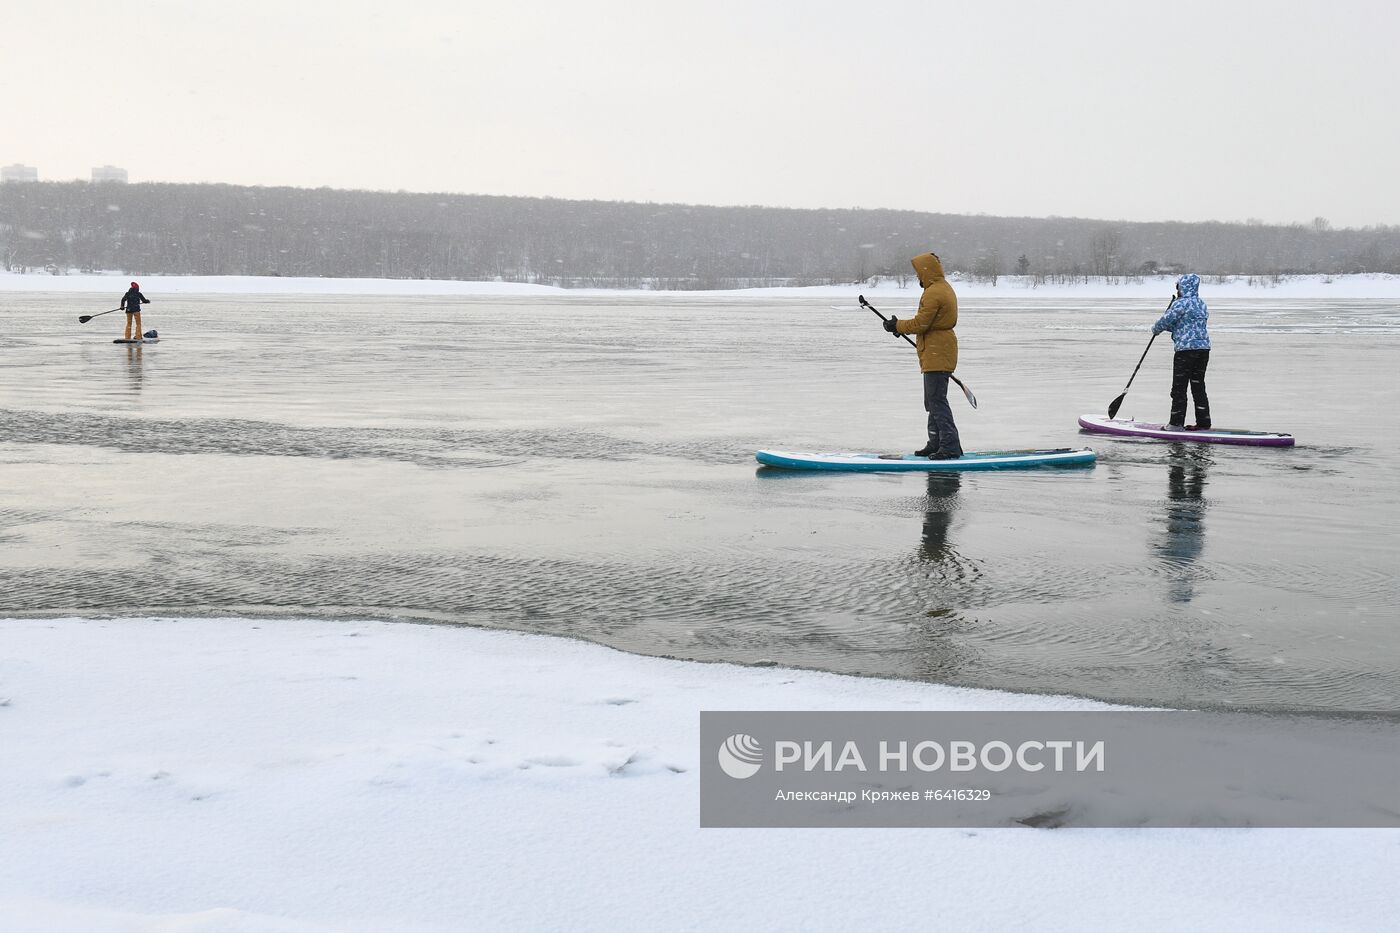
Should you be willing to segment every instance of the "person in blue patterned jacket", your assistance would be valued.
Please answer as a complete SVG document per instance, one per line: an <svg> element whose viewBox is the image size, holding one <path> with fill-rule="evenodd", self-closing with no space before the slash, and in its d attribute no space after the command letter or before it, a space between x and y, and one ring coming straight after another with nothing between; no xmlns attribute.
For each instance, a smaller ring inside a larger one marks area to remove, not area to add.
<svg viewBox="0 0 1400 933"><path fill-rule="evenodd" d="M1172 335L1174 350L1170 427L1181 428L1185 426L1188 385L1194 403L1196 422L1191 429L1202 430L1211 428L1211 417L1204 379L1209 360L1211 344L1207 329L1208 308L1199 295L1200 276L1188 272L1177 279L1177 297L1151 329L1154 335L1168 330Z"/></svg>

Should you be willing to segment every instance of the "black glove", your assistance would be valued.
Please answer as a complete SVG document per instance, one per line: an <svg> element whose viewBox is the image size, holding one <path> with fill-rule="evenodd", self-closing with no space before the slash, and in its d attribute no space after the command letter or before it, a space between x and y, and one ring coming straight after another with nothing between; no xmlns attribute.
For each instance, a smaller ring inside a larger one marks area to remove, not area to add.
<svg viewBox="0 0 1400 933"><path fill-rule="evenodd" d="M884 320L883 325L884 329L894 335L899 336L897 325L898 322L896 317L891 317Z"/></svg>

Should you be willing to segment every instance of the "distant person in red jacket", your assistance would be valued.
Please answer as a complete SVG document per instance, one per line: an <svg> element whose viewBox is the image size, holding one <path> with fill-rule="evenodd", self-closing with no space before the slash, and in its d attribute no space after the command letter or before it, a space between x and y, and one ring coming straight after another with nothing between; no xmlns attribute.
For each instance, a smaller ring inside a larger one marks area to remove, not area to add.
<svg viewBox="0 0 1400 933"><path fill-rule="evenodd" d="M133 328L135 339L142 340L141 309L141 304L151 302L142 295L138 282L132 281L129 289L122 298L119 307L126 311L126 321L125 340L133 340Z"/></svg>

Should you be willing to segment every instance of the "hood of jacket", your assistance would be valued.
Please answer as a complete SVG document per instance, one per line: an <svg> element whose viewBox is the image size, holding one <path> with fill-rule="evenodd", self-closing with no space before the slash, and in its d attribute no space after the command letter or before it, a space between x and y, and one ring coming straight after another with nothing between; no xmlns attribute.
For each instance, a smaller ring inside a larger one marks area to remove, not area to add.
<svg viewBox="0 0 1400 933"><path fill-rule="evenodd" d="M938 256L930 252L916 256L911 261L912 265L918 276L921 287L927 287L934 282L945 279L944 271Z"/></svg>
<svg viewBox="0 0 1400 933"><path fill-rule="evenodd" d="M1200 281L1199 275L1192 273L1188 273L1179 277L1176 284L1181 298L1194 298L1198 296Z"/></svg>

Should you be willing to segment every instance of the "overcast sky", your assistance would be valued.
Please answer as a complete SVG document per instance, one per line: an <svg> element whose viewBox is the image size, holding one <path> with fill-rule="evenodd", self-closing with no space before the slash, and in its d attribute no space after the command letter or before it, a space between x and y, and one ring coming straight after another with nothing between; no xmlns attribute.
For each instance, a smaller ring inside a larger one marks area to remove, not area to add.
<svg viewBox="0 0 1400 933"><path fill-rule="evenodd" d="M215 182L798 207L882 207L945 212L1128 219L1309 221L1323 215L1337 227L1400 222L1400 3L1390 0L1161 2L817 0L542 0L375 0L5 0L0 18L0 164L37 165L42 180L86 178L95 164L124 166L133 181Z"/></svg>

